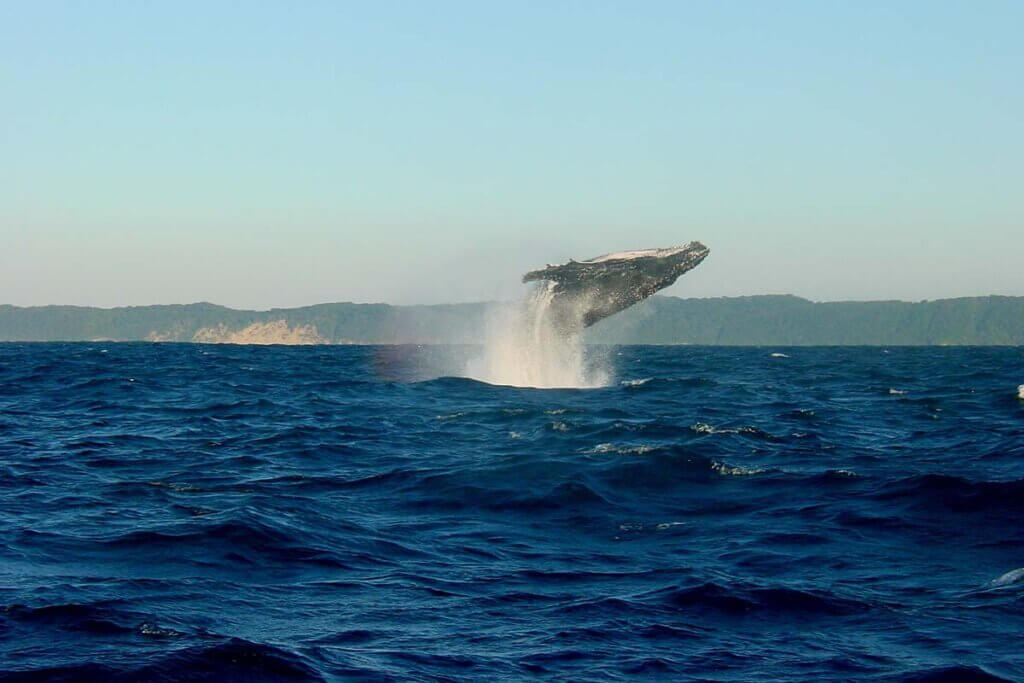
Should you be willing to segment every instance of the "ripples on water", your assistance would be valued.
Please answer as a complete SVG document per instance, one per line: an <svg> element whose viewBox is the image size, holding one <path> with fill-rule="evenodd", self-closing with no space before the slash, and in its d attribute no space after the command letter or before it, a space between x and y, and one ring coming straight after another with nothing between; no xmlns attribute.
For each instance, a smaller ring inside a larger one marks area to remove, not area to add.
<svg viewBox="0 0 1024 683"><path fill-rule="evenodd" d="M308 348L130 344L0 344L0 677L13 680L490 679L536 676L578 680L646 677L722 680L1015 680L1024 675L1024 403L1015 394L1024 374L1021 349L759 349L630 347L613 354L617 384L592 390L530 390L449 378L423 380L422 367L440 367L455 350L357 347Z"/></svg>

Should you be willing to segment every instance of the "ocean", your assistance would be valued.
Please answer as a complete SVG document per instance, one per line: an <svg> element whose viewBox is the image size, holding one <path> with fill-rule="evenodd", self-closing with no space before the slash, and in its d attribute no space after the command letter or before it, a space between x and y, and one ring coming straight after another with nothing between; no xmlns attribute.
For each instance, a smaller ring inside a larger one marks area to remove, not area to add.
<svg viewBox="0 0 1024 683"><path fill-rule="evenodd" d="M583 350L601 363L601 381L582 389L540 389L497 385L453 375L472 348L339 346L297 347L92 342L0 345L0 681L490 680L991 681L1024 679L1024 404L1024 351L1020 348L850 348L617 347Z"/></svg>

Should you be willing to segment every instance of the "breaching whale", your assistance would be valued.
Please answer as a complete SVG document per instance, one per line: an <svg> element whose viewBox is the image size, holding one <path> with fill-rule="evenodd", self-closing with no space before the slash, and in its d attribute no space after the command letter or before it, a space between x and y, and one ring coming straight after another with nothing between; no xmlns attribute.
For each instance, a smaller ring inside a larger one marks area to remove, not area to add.
<svg viewBox="0 0 1024 683"><path fill-rule="evenodd" d="M697 241L676 247L619 252L607 254L583 261L571 260L566 264L552 265L526 273L522 282L547 281L551 298L551 314L557 327L567 332L588 327L602 319L619 312L671 285L683 274L699 265L709 253L709 248Z"/></svg>

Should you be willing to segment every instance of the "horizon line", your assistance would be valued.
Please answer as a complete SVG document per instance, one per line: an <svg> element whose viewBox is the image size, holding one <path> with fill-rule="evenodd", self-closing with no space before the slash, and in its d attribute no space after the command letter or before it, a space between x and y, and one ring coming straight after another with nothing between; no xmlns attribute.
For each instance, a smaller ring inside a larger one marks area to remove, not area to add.
<svg viewBox="0 0 1024 683"><path fill-rule="evenodd" d="M204 300L185 303L158 303L109 306L53 303L46 304L24 305L0 303L0 308L26 309L69 308L106 310L133 309L131 308L208 306L235 311L260 313L339 305L374 306L386 306L396 308L417 308L451 306L469 306L516 303L517 299L485 300L415 304L396 304L380 301L374 302L330 301L292 306L277 306L266 308L257 308L235 307ZM655 294L648 299L666 299L710 301L719 300L767 298L791 298L814 304L873 303L892 303L919 304L970 299L1006 298L1024 298L1024 294L1018 295L995 294L971 295L914 300L898 299L853 299L815 300L789 293L780 294L759 294L722 296L689 297Z"/></svg>

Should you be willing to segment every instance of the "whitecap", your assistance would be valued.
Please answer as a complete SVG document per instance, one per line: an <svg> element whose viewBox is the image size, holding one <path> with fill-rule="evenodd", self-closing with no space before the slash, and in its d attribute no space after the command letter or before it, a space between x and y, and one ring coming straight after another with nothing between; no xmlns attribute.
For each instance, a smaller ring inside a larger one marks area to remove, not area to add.
<svg viewBox="0 0 1024 683"><path fill-rule="evenodd" d="M752 426L741 426L737 428L719 428L707 423L699 422L690 426L691 430L699 434L762 434L761 430Z"/></svg>
<svg viewBox="0 0 1024 683"><path fill-rule="evenodd" d="M624 386L639 386L644 384L654 379L651 377L645 377L647 378L625 380L620 383Z"/></svg>
<svg viewBox="0 0 1024 683"><path fill-rule="evenodd" d="M643 444L632 446L620 446L613 443L600 443L587 452L596 454L613 453L628 455L641 455L647 453L656 449L656 446Z"/></svg>
<svg viewBox="0 0 1024 683"><path fill-rule="evenodd" d="M901 389L889 388L888 391L889 395L902 395L906 394L906 391Z"/></svg>
<svg viewBox="0 0 1024 683"><path fill-rule="evenodd" d="M713 461L711 467L712 470L721 475L726 476L749 476L763 473L767 470L763 468L748 468L736 466L731 466L721 462Z"/></svg>
<svg viewBox="0 0 1024 683"><path fill-rule="evenodd" d="M1018 398L1024 400L1024 384L1022 384L1018 386Z"/></svg>
<svg viewBox="0 0 1024 683"><path fill-rule="evenodd" d="M140 634L145 636L157 638L170 638L182 636L182 633L173 629L160 627L159 625L148 622L144 622L137 627Z"/></svg>
<svg viewBox="0 0 1024 683"><path fill-rule="evenodd" d="M769 355L774 358L788 358L790 357L786 354L779 352L774 352Z"/></svg>
<svg viewBox="0 0 1024 683"><path fill-rule="evenodd" d="M1024 581L1024 567L1022 567L1005 573L996 579L991 581L989 585L995 587L1012 585Z"/></svg>

